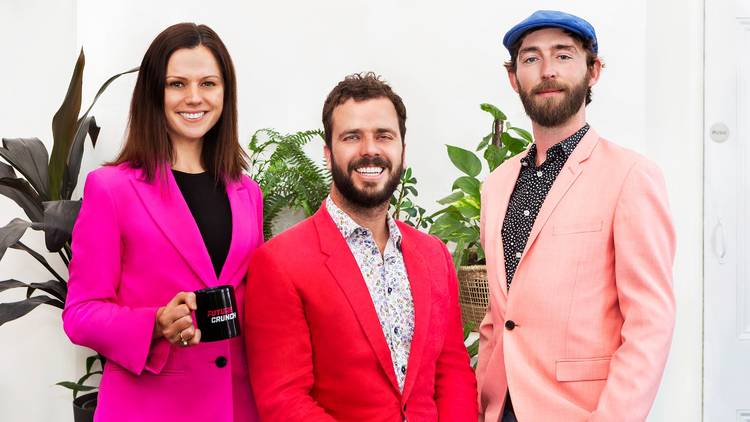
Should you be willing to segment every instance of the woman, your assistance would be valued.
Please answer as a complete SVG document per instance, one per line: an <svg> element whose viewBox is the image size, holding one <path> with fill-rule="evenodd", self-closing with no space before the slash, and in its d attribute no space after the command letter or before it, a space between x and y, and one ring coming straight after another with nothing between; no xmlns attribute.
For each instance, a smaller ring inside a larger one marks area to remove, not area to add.
<svg viewBox="0 0 750 422"><path fill-rule="evenodd" d="M262 243L262 202L259 187L241 172L248 166L237 136L235 72L228 52L216 33L204 25L184 23L169 27L156 37L144 56L132 98L128 132L124 148L115 162L91 172L87 177L82 207L73 232L73 260L70 266L69 292L63 316L65 331L74 343L92 348L107 358L101 383L95 419L99 421L256 421L257 415L250 387L242 336L210 343L200 342L201 332L194 327L191 311L195 310L195 290L218 285L234 285L239 310L243 310L245 274L253 251Z"/></svg>

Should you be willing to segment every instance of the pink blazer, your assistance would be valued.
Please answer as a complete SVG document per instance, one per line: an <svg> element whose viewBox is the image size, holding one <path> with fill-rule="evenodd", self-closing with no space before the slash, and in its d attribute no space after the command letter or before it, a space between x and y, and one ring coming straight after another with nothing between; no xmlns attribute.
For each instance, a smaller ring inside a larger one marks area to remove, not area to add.
<svg viewBox="0 0 750 422"><path fill-rule="evenodd" d="M95 421L258 421L249 383L247 364L242 337L184 348L171 346L164 338L151 342L156 310L181 291L192 291L211 286L230 284L234 286L241 310L244 303L244 280L252 253L262 242L262 198L257 184L244 176L240 182L227 184L227 192L232 212L232 238L229 253L218 279L200 233L171 172L167 172L166 184L157 174L157 181L146 183L140 171L124 165L103 167L89 174L86 181L82 208L74 228L67 301L63 314L64 328L72 342L96 350L108 359L101 382Z"/></svg>
<svg viewBox="0 0 750 422"><path fill-rule="evenodd" d="M519 173L521 156L515 157L494 171L483 186L481 218L482 243L486 252L490 292L490 309L480 328L480 348L478 369L479 399L484 421L496 422L502 413L506 392L509 386L516 415L520 421L645 421L657 391L670 346L674 322L675 306L671 283L675 237L668 208L665 184L658 168L643 157L600 138L593 130L589 130L567 161L553 185L536 219L508 293L501 230L509 199ZM506 321L513 321L516 327L506 328Z"/></svg>
<svg viewBox="0 0 750 422"><path fill-rule="evenodd" d="M403 393L399 389L387 344L371 298L358 266L347 244L323 205L315 215L272 239L258 251L253 260L249 276L245 318L247 348L254 391L263 422L403 422L405 415L410 422L477 422L475 379L462 338L457 282L451 258L442 242L401 223L403 257L411 286L415 313L415 327Z"/></svg>

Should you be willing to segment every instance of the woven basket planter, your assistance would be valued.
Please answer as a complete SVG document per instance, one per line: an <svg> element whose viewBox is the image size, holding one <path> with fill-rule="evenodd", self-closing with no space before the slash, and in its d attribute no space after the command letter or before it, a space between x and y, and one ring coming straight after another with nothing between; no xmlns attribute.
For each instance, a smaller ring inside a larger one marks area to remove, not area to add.
<svg viewBox="0 0 750 422"><path fill-rule="evenodd" d="M476 265L474 266L462 266L458 269L459 299L463 325L470 324L473 331L478 330L480 324L486 313L489 295L486 266L484 265Z"/></svg>

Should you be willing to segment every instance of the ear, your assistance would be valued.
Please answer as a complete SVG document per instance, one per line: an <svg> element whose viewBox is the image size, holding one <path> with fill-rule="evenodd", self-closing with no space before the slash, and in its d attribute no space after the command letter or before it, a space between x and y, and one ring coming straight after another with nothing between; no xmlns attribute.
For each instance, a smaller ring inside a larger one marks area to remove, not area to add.
<svg viewBox="0 0 750 422"><path fill-rule="evenodd" d="M597 83L600 76L601 72L603 66L601 60L597 57L592 66L588 70L590 77L589 83L589 87L593 86Z"/></svg>
<svg viewBox="0 0 750 422"><path fill-rule="evenodd" d="M331 152L330 148L326 145L324 143L323 150L327 168L330 172L331 170Z"/></svg>
<svg viewBox="0 0 750 422"><path fill-rule="evenodd" d="M517 78L516 73L514 70L508 69L507 72L509 81L511 86L516 93L520 92L519 91Z"/></svg>

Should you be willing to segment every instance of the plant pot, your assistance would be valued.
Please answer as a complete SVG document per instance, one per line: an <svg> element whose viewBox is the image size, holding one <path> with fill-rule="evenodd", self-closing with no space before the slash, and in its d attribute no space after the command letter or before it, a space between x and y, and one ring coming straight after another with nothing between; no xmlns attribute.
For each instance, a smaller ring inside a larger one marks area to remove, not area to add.
<svg viewBox="0 0 750 422"><path fill-rule="evenodd" d="M476 265L472 266L462 266L458 268L459 300L463 326L470 325L473 332L478 330L480 324L486 313L489 297L489 293L487 273L485 265Z"/></svg>
<svg viewBox="0 0 750 422"><path fill-rule="evenodd" d="M97 404L97 392L93 392L82 395L73 400L74 422L93 422L95 409Z"/></svg>

